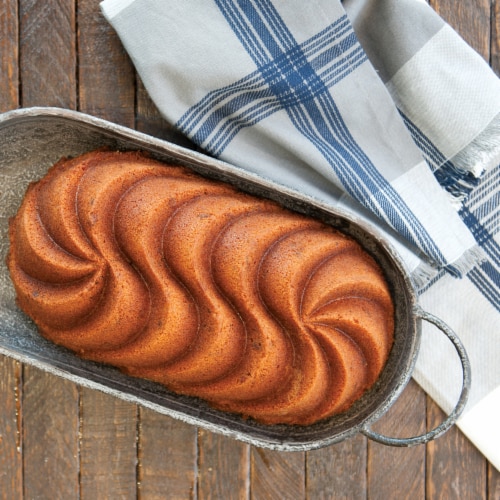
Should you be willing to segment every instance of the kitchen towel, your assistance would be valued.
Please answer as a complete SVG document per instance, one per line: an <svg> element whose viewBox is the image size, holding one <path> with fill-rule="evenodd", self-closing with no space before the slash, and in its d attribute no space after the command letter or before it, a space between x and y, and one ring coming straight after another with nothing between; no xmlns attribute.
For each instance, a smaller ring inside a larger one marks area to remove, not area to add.
<svg viewBox="0 0 500 500"><path fill-rule="evenodd" d="M421 306L448 322L460 336L471 356L473 380L470 402L461 420L463 429L494 464L500 469L500 438L496 421L486 428L488 415L500 406L499 336L497 332L500 315L500 216L498 212L500 147L500 83L488 66L425 2L414 0L316 0L310 1L238 0L106 0L100 4L104 14L119 35L151 97L165 118L205 151L250 172L366 219L389 238L399 251L420 292ZM453 407L460 386L456 355L444 344L437 343L435 328L425 324L422 351L414 376L447 412ZM488 437L485 441L475 430L479 427ZM496 447L488 446L496 432Z"/></svg>

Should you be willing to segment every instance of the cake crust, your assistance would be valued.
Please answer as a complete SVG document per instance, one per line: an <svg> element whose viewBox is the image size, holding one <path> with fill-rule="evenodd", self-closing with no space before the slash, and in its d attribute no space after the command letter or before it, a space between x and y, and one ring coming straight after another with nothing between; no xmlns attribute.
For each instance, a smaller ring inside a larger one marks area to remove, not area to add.
<svg viewBox="0 0 500 500"><path fill-rule="evenodd" d="M273 202L247 195L226 184L206 179L183 167L161 163L140 152L98 151L70 159L62 159L39 181L30 185L19 209L9 226L10 247L7 262L20 308L31 317L44 337L71 350L80 357L113 365L129 375L160 382L176 393L203 398L216 408L269 424L308 425L348 409L379 377L390 353L394 334L394 308L389 288L377 263L355 240L317 220L287 210Z"/></svg>

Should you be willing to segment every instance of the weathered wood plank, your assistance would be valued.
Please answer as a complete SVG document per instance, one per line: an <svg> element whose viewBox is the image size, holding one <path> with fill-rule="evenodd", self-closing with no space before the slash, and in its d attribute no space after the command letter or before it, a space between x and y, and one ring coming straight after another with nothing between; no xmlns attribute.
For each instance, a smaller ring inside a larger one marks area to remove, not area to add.
<svg viewBox="0 0 500 500"><path fill-rule="evenodd" d="M101 14L98 1L92 0L78 0L78 44L79 66L78 73L80 110L93 115L133 128L134 124L135 74L128 56L113 29Z"/></svg>
<svg viewBox="0 0 500 500"><path fill-rule="evenodd" d="M81 395L81 491L82 499L106 498L134 498L137 491L137 406L95 391L83 389ZM135 83L133 70L117 36L101 14L98 1L93 0L78 0L77 18L78 30L78 85L79 110L130 127L134 127L134 101Z"/></svg>
<svg viewBox="0 0 500 500"><path fill-rule="evenodd" d="M23 492L22 447L22 419L21 394L21 375L22 367L20 363L4 356L0 356L0 406L1 410L0 417L0 500L13 500L22 498Z"/></svg>
<svg viewBox="0 0 500 500"><path fill-rule="evenodd" d="M148 410L141 409L140 413L139 456L139 491L142 498L195 498L197 487L197 462L198 458L197 429L186 424ZM141 82L138 80L136 96L136 128L140 131L164 139L175 141L176 134L172 133L172 129L161 117L157 109L150 99Z"/></svg>
<svg viewBox="0 0 500 500"><path fill-rule="evenodd" d="M151 500L174 499L193 499L197 497L196 486L197 462L197 428L144 408L140 408L139 443L139 474L138 490L140 498Z"/></svg>
<svg viewBox="0 0 500 500"><path fill-rule="evenodd" d="M431 0L430 4L438 13L444 19L463 37L466 42L478 52L489 62L490 42L490 0L478 0L462 2L458 2L455 0Z"/></svg>
<svg viewBox="0 0 500 500"><path fill-rule="evenodd" d="M76 109L76 61L75 8L74 1L66 0L46 0L42 2L35 0L20 0L19 4L20 26L20 73L22 94L21 103L23 107L36 106L56 106L72 109Z"/></svg>
<svg viewBox="0 0 500 500"><path fill-rule="evenodd" d="M427 493L430 497L447 498L484 498L488 487L485 470L489 466L484 458L457 428L452 428L447 434L427 446ZM494 65L494 69L499 73L499 13L500 4L498 1L480 0L465 2L455 2L451 0L431 0L431 4L442 17L487 61ZM435 425L444 419L444 415L434 402L428 399L428 427ZM491 472L490 476L493 486L495 474Z"/></svg>
<svg viewBox="0 0 500 500"><path fill-rule="evenodd" d="M453 427L445 434L427 445L426 478L426 491L428 498L462 498L481 499L486 497L487 479L487 464L484 458L457 427ZM428 429L435 427L444 420L445 415L431 399L428 397Z"/></svg>
<svg viewBox="0 0 500 500"><path fill-rule="evenodd" d="M22 380L21 376L22 366L17 362L4 356L0 356L0 496L1 500L21 499L23 490L22 451L22 413L21 400ZM19 103L18 38L18 16L17 1L10 0L0 3L0 113L18 107Z"/></svg>
<svg viewBox="0 0 500 500"><path fill-rule="evenodd" d="M367 481L366 475L367 463L367 444L365 436L359 435L337 444L318 450L307 452L306 457L306 498L324 500L345 498L360 499L366 497Z"/></svg>
<svg viewBox="0 0 500 500"><path fill-rule="evenodd" d="M488 466L488 500L500 500L500 472L496 469L490 464Z"/></svg>
<svg viewBox="0 0 500 500"><path fill-rule="evenodd" d="M136 129L155 137L175 143L191 149L196 149L196 146L162 117L158 109L152 101L138 74L137 77L137 92L136 97L137 101L136 112Z"/></svg>
<svg viewBox="0 0 500 500"><path fill-rule="evenodd" d="M198 497L202 499L209 498L233 500L244 500L249 498L250 446L246 444L201 429L198 434L198 448L199 452L198 467Z"/></svg>
<svg viewBox="0 0 500 500"><path fill-rule="evenodd" d="M77 387L69 382L45 373L27 365L24 369L24 382L22 394L24 497L29 498L79 498L78 478L79 472L78 442L79 420L79 399ZM76 97L75 7L73 0L48 0L44 2L29 0L20 0L19 5L20 60L21 106L49 105L76 108ZM66 478L62 482L57 478Z"/></svg>
<svg viewBox="0 0 500 500"><path fill-rule="evenodd" d="M18 56L18 14L17 1L11 0L6 0L0 3L0 107L0 112L4 112L8 110L17 108L19 104L19 79Z"/></svg>
<svg viewBox="0 0 500 500"><path fill-rule="evenodd" d="M80 480L81 500L92 500L102 498L135 498L137 489L136 473L137 465L136 429L137 413L136 406L124 402L114 397L88 389L82 389L81 408Z"/></svg>
<svg viewBox="0 0 500 500"><path fill-rule="evenodd" d="M500 0L495 0L492 4L491 19L492 33L491 31L490 60L490 64L496 74L500 76Z"/></svg>
<svg viewBox="0 0 500 500"><path fill-rule="evenodd" d="M79 423L78 414L78 390L74 384L39 370L31 366L24 366L24 387L22 401L23 431L24 498L41 498L54 499L59 498L67 500L79 498L79 475L78 442Z"/></svg>
<svg viewBox="0 0 500 500"><path fill-rule="evenodd" d="M276 499L285 500L299 500L305 497L305 478L304 474L305 466L305 452L281 452L252 447L251 452L250 485L250 492L252 500Z"/></svg>
<svg viewBox="0 0 500 500"><path fill-rule="evenodd" d="M368 497L376 499L405 498L419 499L425 497L425 446L418 446L410 448L395 448L368 441ZM372 427L374 431L393 437L409 437L423 434L426 429L426 398L424 393L414 381L410 382L396 402L384 417Z"/></svg>

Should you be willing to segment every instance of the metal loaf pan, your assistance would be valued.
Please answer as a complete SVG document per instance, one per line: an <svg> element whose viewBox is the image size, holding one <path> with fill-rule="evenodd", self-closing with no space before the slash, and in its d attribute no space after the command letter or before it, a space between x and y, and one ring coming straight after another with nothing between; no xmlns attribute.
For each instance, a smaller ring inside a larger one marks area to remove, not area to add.
<svg viewBox="0 0 500 500"><path fill-rule="evenodd" d="M96 389L214 432L221 433L257 446L286 451L314 449L340 441L360 432L377 441L398 446L407 446L432 439L449 428L463 409L468 391L469 377L466 355L457 338L436 320L420 310L410 281L396 253L384 240L365 225L310 199L291 192L228 164L187 149L81 113L55 108L28 108L0 114L0 353L37 367L86 387ZM99 147L106 147L119 150L145 150L158 160L185 165L202 175L228 182L249 193L273 199L288 208L317 218L354 237L378 261L385 273L395 302L395 342L388 362L378 382L349 411L310 426L264 425L213 409L203 401L174 394L157 384L127 376L110 367L80 359L70 352L43 339L38 333L34 325L16 306L14 290L5 263L8 246L8 221L16 212L29 183L43 176L48 168L62 157L75 156ZM381 436L370 430L370 425L392 405L411 377L420 342L421 318L433 322L447 334L456 346L464 368L464 380L461 398L455 410L442 425L431 433L409 440L395 440Z"/></svg>

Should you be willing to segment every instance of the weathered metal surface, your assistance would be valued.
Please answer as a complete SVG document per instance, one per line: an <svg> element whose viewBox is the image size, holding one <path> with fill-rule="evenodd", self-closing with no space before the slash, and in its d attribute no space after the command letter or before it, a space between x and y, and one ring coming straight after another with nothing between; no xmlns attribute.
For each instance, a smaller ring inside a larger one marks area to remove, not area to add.
<svg viewBox="0 0 500 500"><path fill-rule="evenodd" d="M361 431L376 438L368 427L389 409L409 381L418 353L420 341L420 312L411 282L396 253L385 240L362 222L306 197L278 187L264 180L225 163L181 147L91 116L60 108L27 108L0 115L0 265L0 354L4 354L89 388L96 389L211 431L227 435L256 446L285 451L311 450L341 441ZM318 218L355 238L381 265L391 288L395 304L395 341L389 360L378 382L349 411L313 425L304 427L279 425L268 426L215 410L203 401L174 394L157 384L123 375L114 368L79 359L68 351L44 340L37 332L33 324L15 305L15 296L5 263L8 246L7 230L9 217L14 215L29 183L41 177L51 165L63 156L74 156L99 147L148 150L157 159L184 165L205 176L228 182L247 192L272 199L291 209ZM430 432L425 438L419 437L417 442L425 442L447 429L459 415L467 396L469 379L465 352L459 351L464 369L464 387L459 405L438 432ZM390 442L390 438L384 443L407 447L415 442Z"/></svg>

